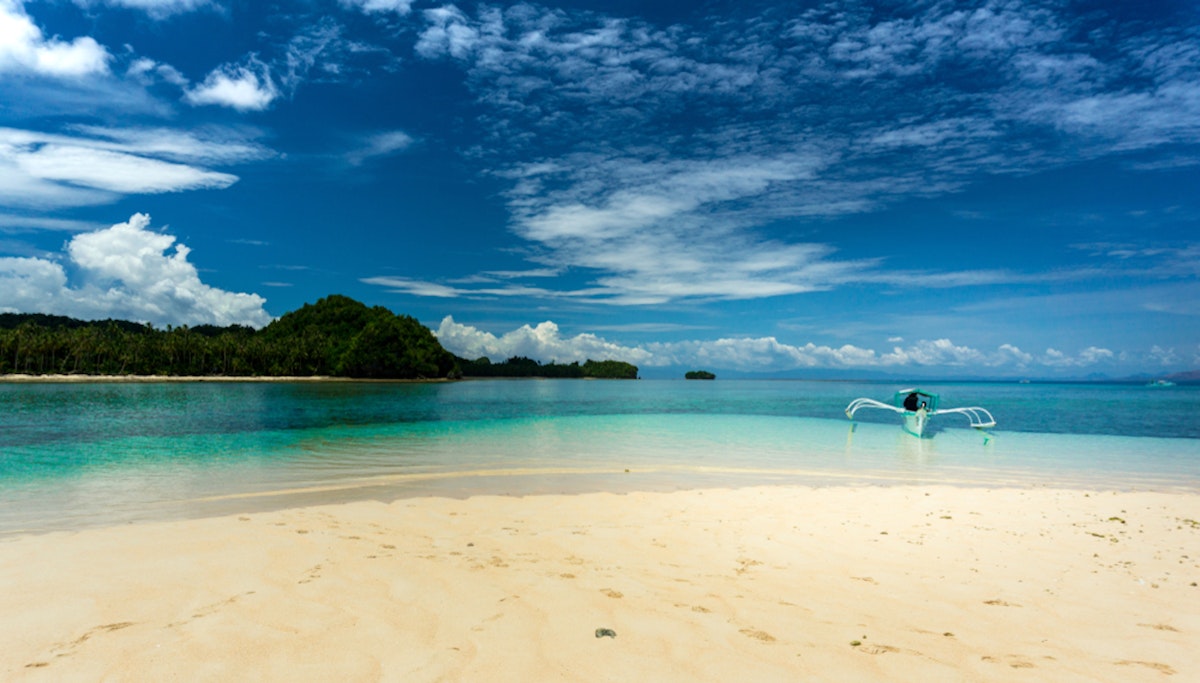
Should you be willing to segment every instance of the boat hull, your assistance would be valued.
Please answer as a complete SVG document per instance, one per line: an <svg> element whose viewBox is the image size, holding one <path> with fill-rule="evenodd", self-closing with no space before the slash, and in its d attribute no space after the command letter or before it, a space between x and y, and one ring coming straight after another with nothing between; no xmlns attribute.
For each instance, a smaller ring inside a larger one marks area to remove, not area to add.
<svg viewBox="0 0 1200 683"><path fill-rule="evenodd" d="M922 436L928 422L928 412L924 410L910 411L904 413L904 430L913 435L918 437Z"/></svg>

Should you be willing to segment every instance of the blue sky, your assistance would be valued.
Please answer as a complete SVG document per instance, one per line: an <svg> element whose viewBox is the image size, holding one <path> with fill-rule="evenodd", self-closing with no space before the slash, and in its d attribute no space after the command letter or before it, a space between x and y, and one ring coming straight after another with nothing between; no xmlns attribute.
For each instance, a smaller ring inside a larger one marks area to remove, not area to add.
<svg viewBox="0 0 1200 683"><path fill-rule="evenodd" d="M567 361L611 357L637 363L648 377L688 366L728 372L1024 377L1157 374L1200 367L1200 7L1196 3L948 2L594 2L445 4L415 0L344 0L259 3L223 0L0 0L0 310L183 324L261 324L322 296L336 292L416 316L459 355Z"/></svg>

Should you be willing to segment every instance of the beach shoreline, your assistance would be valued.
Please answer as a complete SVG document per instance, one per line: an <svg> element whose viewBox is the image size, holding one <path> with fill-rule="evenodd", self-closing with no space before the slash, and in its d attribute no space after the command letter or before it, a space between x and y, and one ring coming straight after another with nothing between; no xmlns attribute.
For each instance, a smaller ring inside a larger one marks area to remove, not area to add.
<svg viewBox="0 0 1200 683"><path fill-rule="evenodd" d="M190 376L168 375L105 375L59 374L40 375L24 374L0 374L0 383L23 384L75 384L98 383L440 383L456 381L444 378L418 379L373 379L327 376L232 376L212 375Z"/></svg>
<svg viewBox="0 0 1200 683"><path fill-rule="evenodd" d="M891 486L762 486L650 492L411 498L341 503L0 539L0 638L0 679L19 680L103 679L282 680L798 680L1147 681L1200 678L1200 656L1192 645L1200 627L1199 497L1196 493L1095 491L1049 488L976 488L915 484Z"/></svg>

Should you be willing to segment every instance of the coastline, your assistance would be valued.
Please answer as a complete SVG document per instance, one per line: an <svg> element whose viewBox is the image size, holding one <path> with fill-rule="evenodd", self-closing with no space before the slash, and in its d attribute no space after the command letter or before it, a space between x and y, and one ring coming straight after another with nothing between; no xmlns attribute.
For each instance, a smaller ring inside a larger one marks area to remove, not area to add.
<svg viewBox="0 0 1200 683"><path fill-rule="evenodd" d="M0 384L7 383L19 384L24 383L68 384L77 383L282 383L433 383L456 381L444 378L418 379L373 379L327 376L227 376L211 375L195 376L157 375L93 375L71 374L38 375L20 374L0 374Z"/></svg>
<svg viewBox="0 0 1200 683"><path fill-rule="evenodd" d="M256 678L266 680L798 680L1147 681L1200 679L1200 655L1193 646L1200 624L1198 493L1106 492L1049 488L967 488L915 485L808 487L789 485L616 494L444 497L352 502L0 539L0 622L0 677L9 680L113 679L128 680Z"/></svg>

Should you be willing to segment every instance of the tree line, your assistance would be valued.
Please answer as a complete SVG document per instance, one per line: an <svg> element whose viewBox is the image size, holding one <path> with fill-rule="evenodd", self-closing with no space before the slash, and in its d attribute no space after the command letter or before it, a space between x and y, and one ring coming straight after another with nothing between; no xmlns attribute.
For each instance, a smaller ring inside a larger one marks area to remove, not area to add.
<svg viewBox="0 0 1200 683"><path fill-rule="evenodd" d="M502 363L492 363L486 356L473 361L463 361L462 370L464 375L474 377L529 377L562 378L627 379L638 379L638 367L625 362L612 360L599 361L589 360L582 364L575 362L569 364L551 363L542 364L533 359L518 356L510 358Z"/></svg>
<svg viewBox="0 0 1200 683"><path fill-rule="evenodd" d="M222 327L208 325L159 328L121 320L90 321L40 314L0 314L0 374L49 374L265 377L312 376L394 379L456 378L463 376L619 376L637 376L637 367L615 361L589 361L582 366L541 365L528 359L513 366L513 374L487 374L487 358L471 361L456 357L442 347L432 332L410 316L394 314L382 306L371 307L344 296L332 295L283 316L261 330L237 325ZM531 374L519 375L516 370L531 370L530 362L536 367ZM507 367L508 362L490 367Z"/></svg>

